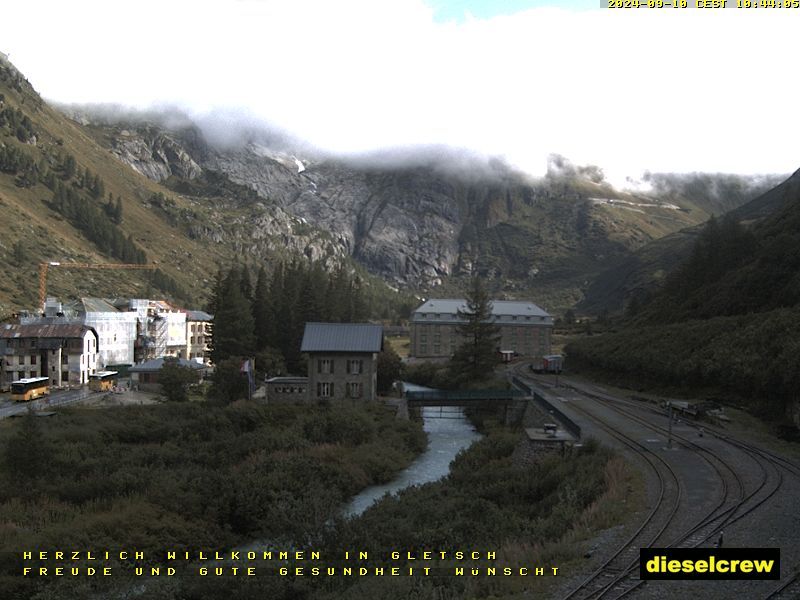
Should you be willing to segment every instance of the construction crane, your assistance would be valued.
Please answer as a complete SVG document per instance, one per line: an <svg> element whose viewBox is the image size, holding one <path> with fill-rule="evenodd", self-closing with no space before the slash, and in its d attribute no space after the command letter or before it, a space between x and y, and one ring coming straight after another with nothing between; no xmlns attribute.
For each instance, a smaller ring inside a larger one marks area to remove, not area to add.
<svg viewBox="0 0 800 600"><path fill-rule="evenodd" d="M158 267L154 265L129 263L64 263L50 261L52 262L42 262L39 266L39 305L44 311L46 296L47 274L49 267L69 268L80 269L123 269L146 270L154 270Z"/></svg>

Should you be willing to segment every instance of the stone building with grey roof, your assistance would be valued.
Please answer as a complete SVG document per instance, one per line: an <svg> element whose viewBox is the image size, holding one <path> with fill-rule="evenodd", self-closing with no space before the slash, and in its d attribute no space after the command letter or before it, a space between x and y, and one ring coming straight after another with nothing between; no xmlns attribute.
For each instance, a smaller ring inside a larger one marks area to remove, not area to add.
<svg viewBox="0 0 800 600"><path fill-rule="evenodd" d="M306 323L300 352L308 354L308 400L375 400L377 392L377 354L383 349L383 329L381 325L361 323Z"/></svg>
<svg viewBox="0 0 800 600"><path fill-rule="evenodd" d="M492 304L492 320L500 329L497 351L520 356L539 358L551 353L551 334L553 326L553 318L544 310L532 302L494 300ZM410 357L419 358L441 359L451 357L462 341L457 331L457 327L466 321L458 316L458 311L465 311L467 307L465 299L430 299L418 307L413 313L410 320Z"/></svg>

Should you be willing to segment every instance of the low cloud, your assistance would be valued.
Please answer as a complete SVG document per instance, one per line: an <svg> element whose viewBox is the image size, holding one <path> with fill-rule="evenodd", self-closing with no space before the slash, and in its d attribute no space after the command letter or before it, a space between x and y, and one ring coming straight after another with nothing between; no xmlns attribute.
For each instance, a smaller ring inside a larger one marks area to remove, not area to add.
<svg viewBox="0 0 800 600"><path fill-rule="evenodd" d="M795 37L800 25L800 11L672 10L623 11L535 9L495 18L439 23L423 0L341 1L189 0L122 2L40 0L4 6L4 21L18 25L4 31L3 49L45 97L62 102L107 103L144 109L166 105L179 107L220 143L233 143L250 128L265 126L278 139L302 140L323 151L352 156L393 148L459 148L485 156L496 156L531 173L544 174L552 152L603 168L607 177L644 171L788 172L796 168L793 143L800 133L800 123L793 117ZM23 23L36 23L36 36Z"/></svg>

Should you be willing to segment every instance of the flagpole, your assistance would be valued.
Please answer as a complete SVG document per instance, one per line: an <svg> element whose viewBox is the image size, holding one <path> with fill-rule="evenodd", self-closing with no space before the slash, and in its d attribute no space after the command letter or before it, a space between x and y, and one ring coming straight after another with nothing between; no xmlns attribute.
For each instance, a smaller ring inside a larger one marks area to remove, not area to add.
<svg viewBox="0 0 800 600"><path fill-rule="evenodd" d="M248 373L248 401L252 401L252 397L253 389L255 381L255 359L253 356L250 366L250 370Z"/></svg>

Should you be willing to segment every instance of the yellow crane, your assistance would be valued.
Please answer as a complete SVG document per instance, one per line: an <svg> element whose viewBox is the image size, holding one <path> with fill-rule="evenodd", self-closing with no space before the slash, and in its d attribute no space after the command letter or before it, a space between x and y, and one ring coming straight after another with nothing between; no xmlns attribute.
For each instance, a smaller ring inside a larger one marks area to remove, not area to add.
<svg viewBox="0 0 800 600"><path fill-rule="evenodd" d="M124 269L147 270L153 270L157 268L155 265L128 263L64 263L51 261L39 263L39 307L44 310L46 295L47 274L49 267L84 269Z"/></svg>

